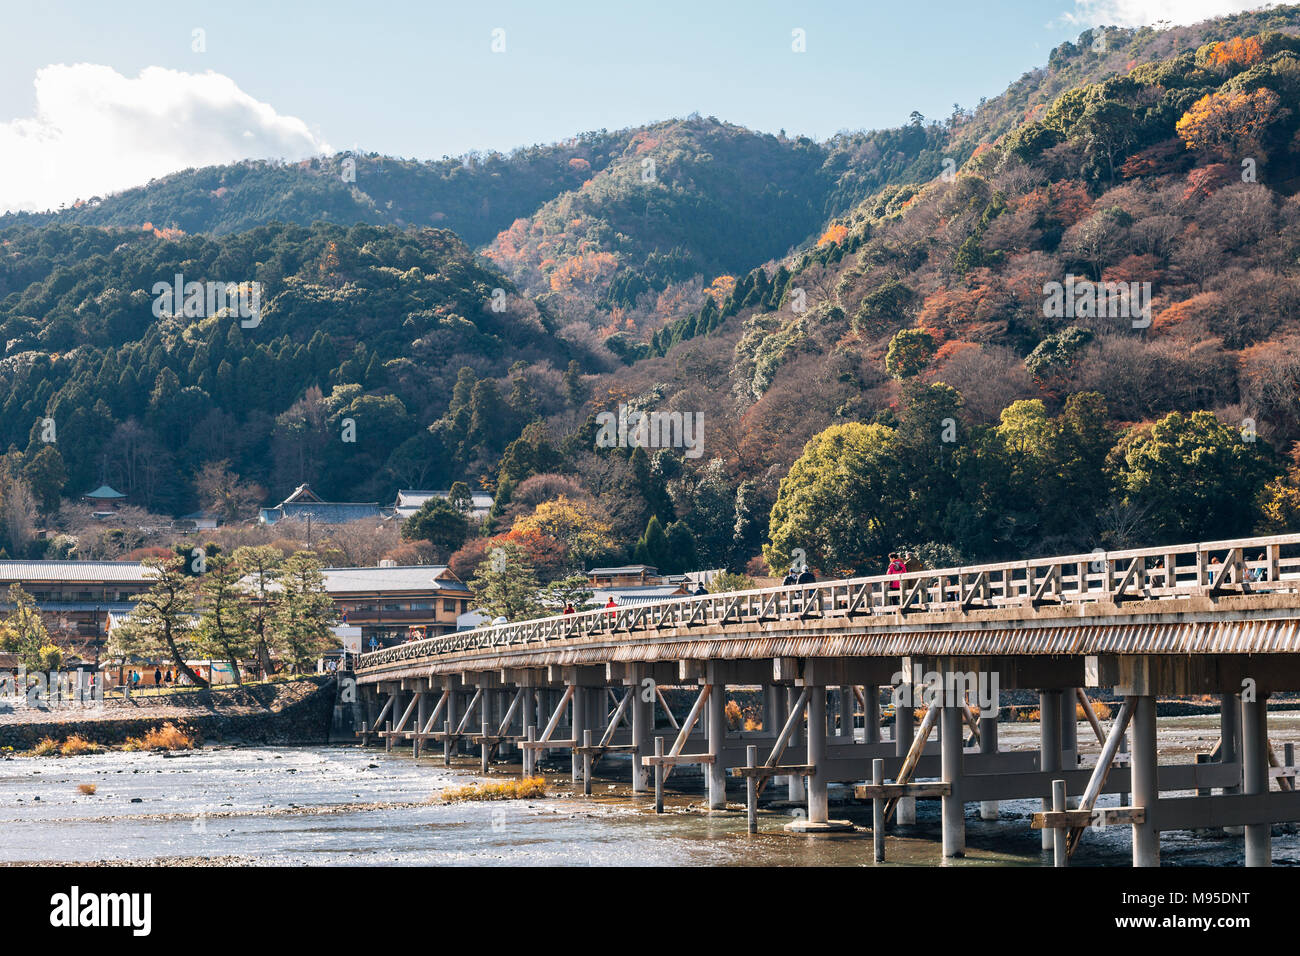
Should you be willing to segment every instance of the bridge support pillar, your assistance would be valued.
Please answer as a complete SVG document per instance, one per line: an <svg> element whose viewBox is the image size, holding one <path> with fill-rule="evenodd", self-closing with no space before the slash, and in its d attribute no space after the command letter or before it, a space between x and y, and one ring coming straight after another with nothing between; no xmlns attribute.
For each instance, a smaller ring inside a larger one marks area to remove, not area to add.
<svg viewBox="0 0 1300 956"><path fill-rule="evenodd" d="M839 718L838 736L844 739L852 740L854 735L854 688L850 685L844 685L839 688L838 702Z"/></svg>
<svg viewBox="0 0 1300 956"><path fill-rule="evenodd" d="M805 787L804 778L797 776L787 776L788 786L787 799L793 803L803 802L805 796ZM797 699L798 694L796 689L789 686L786 690L786 704L784 710L787 717L793 709ZM801 727L796 725L791 734L787 746L794 747L800 743ZM811 710L809 710L807 725L811 729L814 725L812 721Z"/></svg>
<svg viewBox="0 0 1300 956"><path fill-rule="evenodd" d="M536 740L536 694L532 686L526 685L522 688L524 695L520 705L521 717L521 733L525 740ZM521 754L524 776L532 776L535 752L529 748L524 748Z"/></svg>
<svg viewBox="0 0 1300 956"><path fill-rule="evenodd" d="M1075 770L1078 766L1078 707L1076 690L1072 687L1063 689L1060 695L1061 717L1061 732L1062 770ZM1066 795L1066 803L1068 810L1078 807L1079 797Z"/></svg>
<svg viewBox="0 0 1300 956"><path fill-rule="evenodd" d="M912 695L906 694L895 706L895 717L893 734L895 745L896 757L905 758L911 746L915 733L915 717L912 707ZM916 801L914 797L901 797L896 805L895 819L898 825L914 825L916 821Z"/></svg>
<svg viewBox="0 0 1300 956"><path fill-rule="evenodd" d="M427 704L428 694L420 691L418 698L416 717L415 734L412 745L412 758L419 758L421 749L421 742L419 735L423 728L427 719Z"/></svg>
<svg viewBox="0 0 1300 956"><path fill-rule="evenodd" d="M726 770L724 758L724 747L726 732L725 698L726 696L725 685L721 683L711 684L710 694L707 703L707 730L708 752L713 758L713 762L706 766L708 786L708 805L710 810L723 810L726 805Z"/></svg>
<svg viewBox="0 0 1300 956"><path fill-rule="evenodd" d="M632 793L645 793L649 788L648 774L641 761L643 757L652 755L653 751L652 733L654 725L654 701L653 688L649 686L643 688L641 684L642 672L640 668L634 665L629 667L630 687L631 698L629 704L631 711L632 743L635 748L632 755ZM650 700L644 699L648 690L650 695Z"/></svg>
<svg viewBox="0 0 1300 956"><path fill-rule="evenodd" d="M1058 690L1040 690L1040 769L1043 773L1061 771L1061 704L1062 692ZM1041 832L1041 846L1043 850L1053 850L1055 831L1044 828ZM1050 798L1044 797L1041 801L1041 810L1046 811L1050 810Z"/></svg>
<svg viewBox="0 0 1300 956"><path fill-rule="evenodd" d="M942 781L951 786L951 793L942 797L942 853L945 858L964 856L965 846L964 806L961 795L962 758L963 750L963 721L960 701L947 701L940 713Z"/></svg>
<svg viewBox="0 0 1300 956"><path fill-rule="evenodd" d="M402 713L405 705L401 691L395 689L391 695L393 701L393 705L391 715L392 719L387 722L386 730L389 732L385 739L386 751L391 753L395 745L393 737L391 733Z"/></svg>
<svg viewBox="0 0 1300 956"><path fill-rule="evenodd" d="M872 684L868 684L863 687L864 699L864 739L866 744L879 744L881 739L880 729L879 686Z"/></svg>
<svg viewBox="0 0 1300 956"><path fill-rule="evenodd" d="M1132 801L1134 806L1154 809L1158 799L1156 699L1150 694L1136 697L1132 725L1133 742L1132 753ZM1155 828L1153 821L1133 825L1133 866L1138 867L1154 867L1160 864L1159 832Z"/></svg>
<svg viewBox="0 0 1300 956"><path fill-rule="evenodd" d="M825 731L826 723L826 688L822 687L809 687L807 761L816 768L808 781L807 802L807 819L810 824L825 824L828 820L828 784L826 772L827 744Z"/></svg>
<svg viewBox="0 0 1300 956"><path fill-rule="evenodd" d="M778 733L781 726L780 712L777 700L779 689L773 685L763 685L763 729L765 733L774 734Z"/></svg>
<svg viewBox="0 0 1300 956"><path fill-rule="evenodd" d="M996 754L998 750L998 718L995 712L993 717L981 717L979 721L980 737L980 753L986 755ZM982 820L990 821L999 819L999 802L994 799L980 802L980 816Z"/></svg>
<svg viewBox="0 0 1300 956"><path fill-rule="evenodd" d="M576 746L581 742L583 730L587 728L587 717L588 689L580 686L575 688L571 701L571 739L576 743L571 752L571 782L577 782L580 778L582 766L580 756Z"/></svg>
<svg viewBox="0 0 1300 956"><path fill-rule="evenodd" d="M1269 786L1266 694L1261 693L1255 701L1242 701L1242 754L1244 793L1248 795L1268 793ZM1271 822L1246 824L1244 828L1245 842L1245 865L1249 867L1266 867L1271 865Z"/></svg>
<svg viewBox="0 0 1300 956"><path fill-rule="evenodd" d="M1242 702L1239 694L1225 692L1221 697L1221 728L1220 761L1226 764L1235 763L1240 764L1242 752ZM1232 835L1240 835L1244 833L1244 828L1240 826L1223 827L1225 833ZM1222 788L1222 794L1236 794L1241 792L1240 784Z"/></svg>

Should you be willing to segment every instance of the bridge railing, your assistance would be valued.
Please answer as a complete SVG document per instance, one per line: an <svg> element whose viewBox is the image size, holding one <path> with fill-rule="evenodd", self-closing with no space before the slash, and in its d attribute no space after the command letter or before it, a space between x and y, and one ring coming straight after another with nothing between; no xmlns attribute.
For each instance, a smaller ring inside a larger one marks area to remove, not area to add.
<svg viewBox="0 0 1300 956"><path fill-rule="evenodd" d="M1141 599L1171 600L1208 594L1300 591L1300 534L1296 534L1108 552L1103 551L1020 561L918 571L716 594L683 596L652 602L482 627L406 643L361 655L358 670L457 652L588 638L613 637L663 629L843 617L1017 607L1032 610L1039 606Z"/></svg>

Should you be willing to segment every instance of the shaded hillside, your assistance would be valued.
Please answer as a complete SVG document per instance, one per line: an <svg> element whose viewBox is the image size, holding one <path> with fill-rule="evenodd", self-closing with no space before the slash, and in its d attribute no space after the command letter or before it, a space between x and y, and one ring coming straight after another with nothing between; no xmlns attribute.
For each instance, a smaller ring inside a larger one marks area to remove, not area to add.
<svg viewBox="0 0 1300 956"><path fill-rule="evenodd" d="M451 480L452 454L427 429L454 404L457 376L476 369L486 382L471 396L477 432L457 438L470 458L480 445L494 455L534 413L512 411L491 382L522 361L539 377L554 363L562 369L576 352L553 336L553 319L516 294L510 281L484 266L450 231L320 226L267 226L233 236L168 238L151 233L74 226L20 227L0 231L0 332L8 352L0 371L6 401L1 443L42 451L41 420L51 418L73 496L105 479L153 510L176 513L194 507L193 478L204 463L223 460L246 481L257 481L277 500L303 480L338 498L373 500L399 484L419 486ZM263 283L262 310L257 322L224 312L190 317L173 314L169 300L160 308L153 287L181 272L186 281ZM352 419L355 441L342 436L345 419Z"/></svg>

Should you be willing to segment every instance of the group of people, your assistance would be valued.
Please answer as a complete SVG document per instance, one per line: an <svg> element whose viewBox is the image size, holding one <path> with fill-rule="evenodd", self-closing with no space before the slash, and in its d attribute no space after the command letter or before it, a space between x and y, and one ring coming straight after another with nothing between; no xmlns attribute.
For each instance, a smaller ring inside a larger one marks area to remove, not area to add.
<svg viewBox="0 0 1300 956"><path fill-rule="evenodd" d="M170 668L164 673L160 668L156 668L153 675L155 686L171 685L174 680L173 672ZM132 670L129 677L130 685L133 690L139 688L141 681L141 675L138 671Z"/></svg>
<svg viewBox="0 0 1300 956"><path fill-rule="evenodd" d="M810 584L817 582L811 569L806 564L801 566L796 564L790 566L788 573L782 582L782 586L790 586Z"/></svg>
<svg viewBox="0 0 1300 956"><path fill-rule="evenodd" d="M885 573L896 578L890 582L890 589L899 589L901 585L901 576L905 573L925 570L924 565L916 555L908 550L903 552L890 552L889 557L889 562Z"/></svg>

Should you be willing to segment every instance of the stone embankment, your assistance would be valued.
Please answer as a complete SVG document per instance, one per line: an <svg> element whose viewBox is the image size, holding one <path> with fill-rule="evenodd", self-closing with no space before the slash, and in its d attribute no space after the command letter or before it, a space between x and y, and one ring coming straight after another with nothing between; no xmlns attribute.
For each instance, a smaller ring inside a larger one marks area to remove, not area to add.
<svg viewBox="0 0 1300 956"><path fill-rule="evenodd" d="M62 740L75 734L102 745L120 744L166 722L181 723L209 742L264 744L318 744L327 742L334 711L336 688L333 676L313 676L294 681L176 692L156 697L137 695L128 700L110 698L81 706L68 704L47 708L0 702L0 746L19 751L29 750L45 737Z"/></svg>

